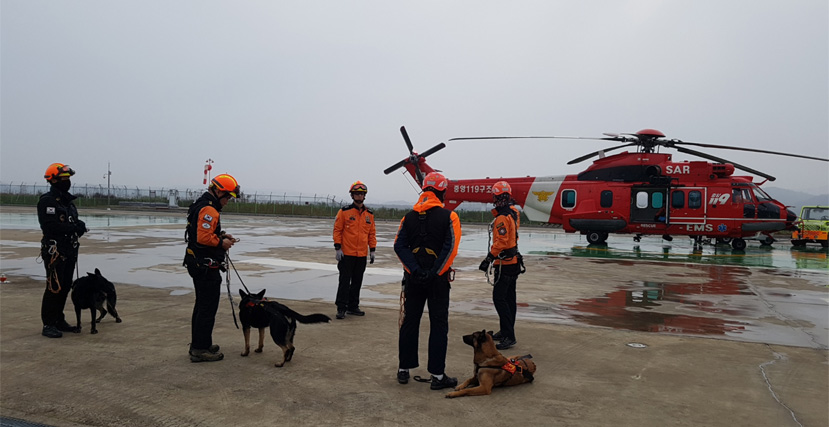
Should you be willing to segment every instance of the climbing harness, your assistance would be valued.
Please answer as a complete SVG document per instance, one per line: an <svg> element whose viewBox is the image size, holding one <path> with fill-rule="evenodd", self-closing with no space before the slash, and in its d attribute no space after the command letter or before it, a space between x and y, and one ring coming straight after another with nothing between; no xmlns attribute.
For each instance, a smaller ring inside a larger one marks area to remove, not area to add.
<svg viewBox="0 0 829 427"><path fill-rule="evenodd" d="M510 381L516 374L522 374L524 378L528 379L531 383L534 379L532 373L528 370L528 364L523 359L532 359L532 355L530 354L529 354L515 358L510 358L505 364L496 366L476 366L476 376L477 374L477 370L482 369L496 369L503 370L510 373L510 375L507 379L497 386L503 385ZM521 361L523 366L519 365Z"/></svg>

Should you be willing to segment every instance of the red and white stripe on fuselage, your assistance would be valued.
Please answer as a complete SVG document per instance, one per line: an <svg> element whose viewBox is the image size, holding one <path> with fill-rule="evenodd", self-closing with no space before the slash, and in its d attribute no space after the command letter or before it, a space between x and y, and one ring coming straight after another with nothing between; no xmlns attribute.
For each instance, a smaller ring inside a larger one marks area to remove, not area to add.
<svg viewBox="0 0 829 427"><path fill-rule="evenodd" d="M507 181L512 189L512 196L523 209L529 220L545 223L552 222L557 223L561 220L554 220L552 213L555 201L561 186L567 176L550 176L548 177L496 178L461 180L450 180L445 199L445 206L449 209L454 209L463 202L492 203L491 186L499 181Z"/></svg>

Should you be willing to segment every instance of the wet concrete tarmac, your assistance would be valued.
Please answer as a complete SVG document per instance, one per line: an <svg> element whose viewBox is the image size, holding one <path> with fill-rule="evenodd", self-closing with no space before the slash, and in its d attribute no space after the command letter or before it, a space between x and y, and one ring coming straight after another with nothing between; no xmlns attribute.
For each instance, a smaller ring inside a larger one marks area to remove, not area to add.
<svg viewBox="0 0 829 427"><path fill-rule="evenodd" d="M556 229L524 227L520 236L520 247L526 257L529 273L519 278L519 319L566 324L580 324L620 329L770 343L825 349L829 347L829 272L825 250L792 250L782 241L772 248L753 245L738 253L730 249L711 245L695 252L689 240L676 238L670 243L647 237L635 245L628 237L612 236L607 245L586 245L582 236L564 233ZM238 274L229 275L232 296L243 286L255 291L265 289L272 298L333 302L338 275L331 242L331 219L240 217L228 215L223 218L224 227L241 240L230 254ZM183 214L129 215L121 214L85 215L90 232L82 238L80 273L98 268L113 282L168 289L176 296L191 291L191 282L179 262L183 254ZM494 314L488 287L476 267L487 246L488 237L484 226L465 224L453 290L452 311ZM43 266L37 263L36 218L32 213L0 213L2 273L43 279ZM397 222L378 223L378 261L366 269L362 294L364 305L391 306L398 304L401 269L392 248ZM576 291L554 298L550 296L581 287ZM571 274L575 284L562 283ZM613 275L624 270L628 278Z"/></svg>

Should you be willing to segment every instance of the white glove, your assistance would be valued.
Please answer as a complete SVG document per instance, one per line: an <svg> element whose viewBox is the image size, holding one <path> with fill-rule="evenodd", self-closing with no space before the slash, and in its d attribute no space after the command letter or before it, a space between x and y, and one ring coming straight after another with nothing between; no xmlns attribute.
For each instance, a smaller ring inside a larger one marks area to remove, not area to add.
<svg viewBox="0 0 829 427"><path fill-rule="evenodd" d="M336 255L335 257L338 262L341 261L344 255L342 250L340 249L336 249Z"/></svg>
<svg viewBox="0 0 829 427"><path fill-rule="evenodd" d="M371 251L369 255L370 259L370 264L373 264L375 260L375 252L373 251Z"/></svg>

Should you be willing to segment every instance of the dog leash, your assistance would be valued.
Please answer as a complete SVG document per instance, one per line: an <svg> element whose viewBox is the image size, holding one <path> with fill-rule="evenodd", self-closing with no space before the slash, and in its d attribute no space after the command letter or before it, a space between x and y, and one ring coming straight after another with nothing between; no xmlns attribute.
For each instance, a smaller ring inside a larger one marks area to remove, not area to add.
<svg viewBox="0 0 829 427"><path fill-rule="evenodd" d="M234 323L238 330L240 328L235 313L235 309L231 291L230 286L230 272L226 270L226 280L227 292L230 303L233 316ZM226 252L226 258L228 262L236 273L242 285L249 294L250 292L244 284L238 272L232 262L229 256L229 252Z"/></svg>

